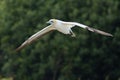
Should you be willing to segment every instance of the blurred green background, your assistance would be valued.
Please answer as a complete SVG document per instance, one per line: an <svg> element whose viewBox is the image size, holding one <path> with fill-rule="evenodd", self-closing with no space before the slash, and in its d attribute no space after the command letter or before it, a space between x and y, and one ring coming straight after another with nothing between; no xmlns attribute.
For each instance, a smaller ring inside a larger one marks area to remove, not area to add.
<svg viewBox="0 0 120 80"><path fill-rule="evenodd" d="M120 80L120 0L0 0L0 79L9 77L6 80L13 80ZM72 38L71 36L62 34L59 32L55 31L48 34L29 46L26 47L19 52L15 52L15 48L16 48L24 41L30 36L48 25L46 23L50 18L54 18L66 21L70 21L79 22L98 29L108 32L115 36L112 38L93 33L78 27L74 27L73 30L76 34L77 38Z"/></svg>

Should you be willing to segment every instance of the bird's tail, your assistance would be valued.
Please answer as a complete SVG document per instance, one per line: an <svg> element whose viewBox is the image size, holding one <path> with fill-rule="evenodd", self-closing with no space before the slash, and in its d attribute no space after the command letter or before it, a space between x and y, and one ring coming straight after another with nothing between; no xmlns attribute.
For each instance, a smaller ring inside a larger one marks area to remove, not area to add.
<svg viewBox="0 0 120 80"><path fill-rule="evenodd" d="M102 35L109 36L113 37L113 35L109 33L99 30L94 28L88 27L86 27L86 29L92 32L98 33Z"/></svg>

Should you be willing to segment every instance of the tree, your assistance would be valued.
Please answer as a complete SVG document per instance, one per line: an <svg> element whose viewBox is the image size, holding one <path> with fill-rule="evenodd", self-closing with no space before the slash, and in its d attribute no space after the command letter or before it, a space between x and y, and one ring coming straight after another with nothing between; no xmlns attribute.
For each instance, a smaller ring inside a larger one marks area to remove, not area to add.
<svg viewBox="0 0 120 80"><path fill-rule="evenodd" d="M59 79L62 80L73 80L78 79L85 80L89 79L96 80L101 80L105 79L112 80L117 80L120 75L119 53L120 53L119 47L120 49L120 30L119 25L120 19L119 15L120 13L119 8L120 2L117 0L80 0L63 0L65 1L57 0L58 1L52 0L47 1L41 0L27 0L29 1L23 0L0 0L0 14L1 12L0 19L0 42L1 40L0 55L0 74L4 76L11 76L18 80L55 80ZM47 26L45 22L52 18L55 18L67 21L76 21L101 30L107 31L113 34L115 36L112 38L103 36L81 29L77 27L73 28L73 30L77 36L76 38L72 38L68 35L64 35L58 32L52 32L36 42L29 46L19 52L14 52L15 48L21 44L25 40L30 36L36 32Z"/></svg>

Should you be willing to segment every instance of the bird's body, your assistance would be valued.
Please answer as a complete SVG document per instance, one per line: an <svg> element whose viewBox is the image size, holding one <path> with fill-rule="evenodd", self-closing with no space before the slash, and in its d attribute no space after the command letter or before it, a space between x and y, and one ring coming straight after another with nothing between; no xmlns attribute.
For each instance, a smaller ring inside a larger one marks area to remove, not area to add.
<svg viewBox="0 0 120 80"><path fill-rule="evenodd" d="M71 34L72 37L75 37L75 35L72 31L71 28L75 26L79 26L80 27L88 30L92 32L94 32L107 36L112 36L112 35L103 31L101 31L97 29L92 28L82 24L75 22L67 22L55 19L51 19L46 23L50 23L50 25L44 28L38 32L33 35L24 42L21 46L16 49L17 51L23 48L27 45L31 43L37 39L41 37L47 33L51 31L56 30L64 34Z"/></svg>
<svg viewBox="0 0 120 80"><path fill-rule="evenodd" d="M55 24L50 24L55 27L55 29L64 34L70 34L71 25L70 27L69 24L65 24L63 21L57 20Z"/></svg>

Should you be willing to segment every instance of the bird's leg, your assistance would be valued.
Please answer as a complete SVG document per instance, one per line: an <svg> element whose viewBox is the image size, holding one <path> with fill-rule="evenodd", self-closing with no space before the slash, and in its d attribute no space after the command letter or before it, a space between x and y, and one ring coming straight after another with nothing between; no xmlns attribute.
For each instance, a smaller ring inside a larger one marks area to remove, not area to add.
<svg viewBox="0 0 120 80"><path fill-rule="evenodd" d="M72 32L74 31L70 30L70 34L72 37L76 37L75 33Z"/></svg>

